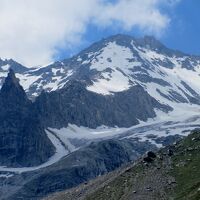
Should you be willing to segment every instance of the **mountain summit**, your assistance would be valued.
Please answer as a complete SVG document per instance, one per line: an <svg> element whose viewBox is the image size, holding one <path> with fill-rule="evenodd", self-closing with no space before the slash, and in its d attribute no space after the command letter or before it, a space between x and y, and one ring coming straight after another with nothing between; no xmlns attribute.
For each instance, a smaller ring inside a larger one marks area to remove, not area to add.
<svg viewBox="0 0 200 200"><path fill-rule="evenodd" d="M16 103L18 104L23 103L27 104L30 103L23 88L19 83L19 79L17 78L16 77L14 71L11 69L9 69L9 71L8 76L7 76L1 89L1 96L5 97L2 100L6 102L8 104L12 102Z"/></svg>
<svg viewBox="0 0 200 200"><path fill-rule="evenodd" d="M28 95L28 96L36 98L43 89L48 92L63 88L69 80L79 80L86 83L86 88L91 91L105 95L112 95L116 92L124 91L135 85L140 85L155 98L160 101L169 105L171 102L184 103L190 103L199 104L199 86L200 57L188 55L168 48L153 37L147 36L143 38L135 38L131 36L123 35L115 35L95 43L72 58L57 62L45 67L26 70L23 72L17 72L17 77L19 77L22 84Z"/></svg>

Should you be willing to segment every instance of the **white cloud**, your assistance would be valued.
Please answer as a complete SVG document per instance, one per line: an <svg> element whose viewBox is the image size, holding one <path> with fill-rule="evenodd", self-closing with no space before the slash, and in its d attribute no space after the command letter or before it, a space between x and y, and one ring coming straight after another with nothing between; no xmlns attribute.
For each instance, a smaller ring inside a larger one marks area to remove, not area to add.
<svg viewBox="0 0 200 200"><path fill-rule="evenodd" d="M82 37L87 30L88 25L92 23L96 26L102 28L106 28L111 26L114 24L123 30L131 30L136 26L148 33L159 33L167 27L170 20L169 17L161 13L159 9L160 4L170 4L171 0L121 0L111 1L114 3L104 0L0 0L0 57L11 58L30 66L47 63L52 61L53 57L57 52L56 48L66 48L72 45L76 45L81 41Z"/></svg>

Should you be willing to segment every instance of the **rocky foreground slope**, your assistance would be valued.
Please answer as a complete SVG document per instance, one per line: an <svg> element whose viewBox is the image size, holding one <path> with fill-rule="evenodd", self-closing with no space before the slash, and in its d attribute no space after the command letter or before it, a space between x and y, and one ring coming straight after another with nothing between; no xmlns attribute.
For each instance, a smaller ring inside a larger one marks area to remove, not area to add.
<svg viewBox="0 0 200 200"><path fill-rule="evenodd" d="M172 200L170 199L179 200L200 200L200 158L199 154L200 150L200 131L193 131L193 133L184 139L177 143L161 150L157 153L155 155L151 153L147 156L145 156L135 163L130 164L107 175L97 178L97 179L73 189L60 193L56 194L53 196L46 198L46 200L116 200L131 200L135 199L140 200Z"/></svg>

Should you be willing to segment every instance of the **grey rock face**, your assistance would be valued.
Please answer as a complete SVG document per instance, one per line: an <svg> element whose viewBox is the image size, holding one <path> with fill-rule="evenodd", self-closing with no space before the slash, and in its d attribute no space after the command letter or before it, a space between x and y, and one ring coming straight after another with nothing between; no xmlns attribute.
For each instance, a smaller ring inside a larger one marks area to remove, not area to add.
<svg viewBox="0 0 200 200"><path fill-rule="evenodd" d="M95 128L101 125L125 127L129 127L133 125L138 124L138 119L145 121L149 118L155 117L154 107L167 112L172 108L161 104L153 98L140 86L135 86L128 90L123 92L116 93L112 96L105 96L88 91L85 87L84 84L78 81L69 81L63 89L54 92L48 93L43 92L36 100L34 104L36 112L37 110L45 127L52 127L59 128L66 127L68 123L75 124L79 126L84 126L88 127Z"/></svg>
<svg viewBox="0 0 200 200"><path fill-rule="evenodd" d="M19 84L19 80L15 76L13 70L10 71L0 92L0 165L7 166L17 167L24 166L30 166L37 165L47 160L54 152L54 148L47 136L36 114L31 111L32 103L27 97L23 89Z"/></svg>

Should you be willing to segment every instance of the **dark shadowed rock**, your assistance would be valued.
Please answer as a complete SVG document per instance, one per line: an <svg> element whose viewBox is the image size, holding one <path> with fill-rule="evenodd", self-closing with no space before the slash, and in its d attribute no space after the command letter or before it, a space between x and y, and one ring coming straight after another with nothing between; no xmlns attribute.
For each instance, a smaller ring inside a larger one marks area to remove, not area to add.
<svg viewBox="0 0 200 200"><path fill-rule="evenodd" d="M156 158L156 154L154 152L150 151L147 153L148 158L149 157L152 158Z"/></svg>
<svg viewBox="0 0 200 200"><path fill-rule="evenodd" d="M168 151L168 155L171 156L174 154L173 150L169 149Z"/></svg>
<svg viewBox="0 0 200 200"><path fill-rule="evenodd" d="M48 93L44 92L36 99L35 104L35 110L39 112L42 121L46 127L52 127L59 128L66 127L68 123L75 124L79 126L84 126L94 128L103 125L111 126L128 127L135 125L139 123L138 119L145 121L149 118L155 117L154 107L168 112L171 108L169 106L163 105L150 96L141 86L137 85L124 92L119 92L114 95L104 96L87 90L84 82L76 81L69 81L63 89L54 92Z"/></svg>
<svg viewBox="0 0 200 200"><path fill-rule="evenodd" d="M54 148L47 136L38 118L36 113L32 112L32 103L27 97L22 87L20 86L19 81L15 76L14 71L10 69L8 76L5 80L4 84L0 92L0 165L10 166L14 167L25 166L31 166L40 164L48 159L54 152Z"/></svg>
<svg viewBox="0 0 200 200"><path fill-rule="evenodd" d="M148 163L153 162L153 159L152 158L147 156L148 157L144 157L143 160L144 162Z"/></svg>

